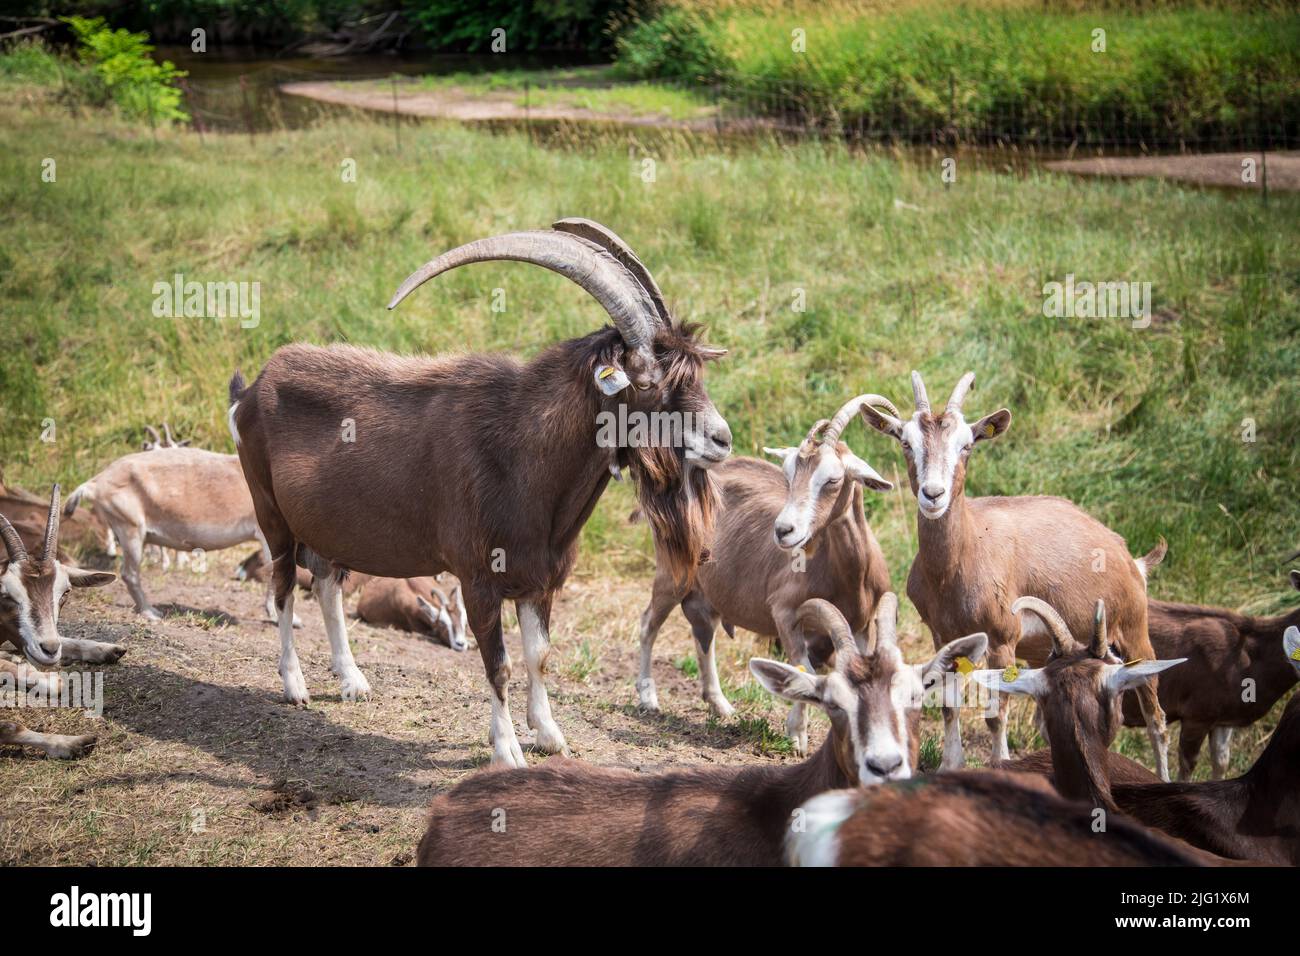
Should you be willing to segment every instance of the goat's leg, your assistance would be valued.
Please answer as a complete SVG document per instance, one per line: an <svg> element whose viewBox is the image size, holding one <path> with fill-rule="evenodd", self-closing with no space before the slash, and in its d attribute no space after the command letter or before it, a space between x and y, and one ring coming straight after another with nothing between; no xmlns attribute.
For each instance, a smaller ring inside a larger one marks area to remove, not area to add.
<svg viewBox="0 0 1300 956"><path fill-rule="evenodd" d="M367 698L372 690L369 683L357 666L348 643L344 615L341 586L336 573L332 572L313 576L312 589L320 607L332 653L331 670L341 678L341 695L344 700L351 701Z"/></svg>
<svg viewBox="0 0 1300 956"><path fill-rule="evenodd" d="M642 614L640 624L640 669L636 687L641 709L658 712L660 708L652 668L653 647L659 631L673 607L680 601L669 576L656 574L650 602Z"/></svg>
<svg viewBox="0 0 1300 956"><path fill-rule="evenodd" d="M789 663L803 668L810 673L815 673L815 668L810 659L806 641L798 625L795 612L773 609L773 618L778 630L778 639ZM796 755L802 757L808 753L808 714L804 703L793 703L786 719L786 731Z"/></svg>
<svg viewBox="0 0 1300 956"><path fill-rule="evenodd" d="M1170 778L1168 763L1168 732L1165 715L1158 699L1158 677L1151 677L1148 682L1141 684L1134 689L1147 729L1154 753L1157 774L1164 781L1168 782Z"/></svg>
<svg viewBox="0 0 1300 956"><path fill-rule="evenodd" d="M0 675L8 675L0 678L0 690L21 694L26 694L33 690L47 699L57 697L60 692L62 684L60 675L56 672L42 672L32 667L24 661L10 659L6 657L0 657Z"/></svg>
<svg viewBox="0 0 1300 956"><path fill-rule="evenodd" d="M56 759L71 759L83 756L92 750L97 739L94 735L75 736L39 733L30 730L21 724L11 721L0 721L0 745L32 746L43 751L50 757Z"/></svg>
<svg viewBox="0 0 1300 956"><path fill-rule="evenodd" d="M265 611L267 619L271 621L278 621L278 615L275 602L274 575L268 573L265 602ZM256 539L261 549L264 568L273 568L273 561L269 547L259 529ZM296 612L292 617L292 626L299 629L304 625Z"/></svg>
<svg viewBox="0 0 1300 956"><path fill-rule="evenodd" d="M721 688L716 665L715 638L719 615L698 592L692 592L682 603L682 609L691 626L696 645L702 698L715 716L721 719L729 719L734 713L734 709L726 699Z"/></svg>
<svg viewBox="0 0 1300 956"><path fill-rule="evenodd" d="M275 599L278 615L278 630L281 642L281 653L279 671L283 683L285 700L298 707L309 706L310 698L293 641L293 628L296 573L293 554L294 544L291 540L286 550L273 559L272 576L275 592Z"/></svg>
<svg viewBox="0 0 1300 956"><path fill-rule="evenodd" d="M110 557L116 557L118 552L116 537L111 527L106 531L105 544L105 552Z"/></svg>
<svg viewBox="0 0 1300 956"><path fill-rule="evenodd" d="M514 729L508 701L510 662L501 626L499 602L491 603L493 598L472 596L466 587L465 594L467 616L477 642L491 689L492 716L489 731L489 741L493 747L492 765L521 768L527 766Z"/></svg>
<svg viewBox="0 0 1300 956"><path fill-rule="evenodd" d="M965 764L964 750L961 735L961 720L960 701L953 701L954 706L942 706L942 713L944 724L944 739L943 750L939 770L962 770ZM931 628L932 641L936 650L941 649L946 642ZM992 662L985 665L993 668Z"/></svg>
<svg viewBox="0 0 1300 956"><path fill-rule="evenodd" d="M112 664L117 662L128 650L123 645L104 642L67 638L61 638L62 658L64 662L83 662L95 664Z"/></svg>
<svg viewBox="0 0 1300 956"><path fill-rule="evenodd" d="M986 716L986 725L991 737L991 766L996 766L1010 758L1007 736L1007 721L1011 698L1009 694L998 694L998 707L997 714L993 716ZM1015 657L1014 644L1002 643L989 648L986 667L990 669L1002 669L1014 663ZM960 735L958 730L957 739L958 754L961 753ZM947 710L945 710L945 729L947 729ZM953 769L960 769L962 764L958 763ZM947 751L947 740L945 740L945 755ZM942 769L950 769L946 765Z"/></svg>
<svg viewBox="0 0 1300 956"><path fill-rule="evenodd" d="M528 675L528 687L527 724L535 733L536 746L547 753L569 755L569 749L563 733L553 719L544 680L547 659L550 651L549 626L550 602L549 597L537 602L517 601L516 608L522 634L523 651Z"/></svg>
<svg viewBox="0 0 1300 956"><path fill-rule="evenodd" d="M144 529L140 527L123 527L116 530L123 561L122 578L135 604L135 611L150 620L161 620L162 616L150 603L142 584L141 569L144 546Z"/></svg>
<svg viewBox="0 0 1300 956"><path fill-rule="evenodd" d="M1234 727L1217 725L1210 730L1210 747L1211 775L1213 780L1221 780L1226 776L1230 760L1230 745Z"/></svg>
<svg viewBox="0 0 1300 956"><path fill-rule="evenodd" d="M1211 725L1192 722L1185 719L1180 722L1178 753L1179 759L1179 781L1190 781L1198 761L1203 742L1211 730Z"/></svg>

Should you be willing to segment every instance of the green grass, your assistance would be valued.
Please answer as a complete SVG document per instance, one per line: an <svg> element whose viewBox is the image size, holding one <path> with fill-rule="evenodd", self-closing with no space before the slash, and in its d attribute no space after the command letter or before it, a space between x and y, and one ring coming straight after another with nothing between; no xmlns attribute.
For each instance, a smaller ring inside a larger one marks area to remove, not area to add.
<svg viewBox="0 0 1300 956"><path fill-rule="evenodd" d="M699 668L698 663L694 655L687 654L674 661L674 667L687 678L693 680L698 679L699 675Z"/></svg>
<svg viewBox="0 0 1300 956"><path fill-rule="evenodd" d="M1094 133L1168 139L1253 133L1261 100L1275 123L1300 109L1300 16L1292 4L1176 3L1150 4L1140 13L1113 3L984 0L884 3L754 0L720 4L673 0L655 18L634 27L619 38L618 68L626 75L717 79L758 109L797 106L831 122L855 123L866 117L895 128L997 129L1059 134L1082 126ZM1105 52L1093 51L1096 29L1105 30ZM803 30L805 50L793 50L794 30Z"/></svg>
<svg viewBox="0 0 1300 956"><path fill-rule="evenodd" d="M1150 585L1153 595L1270 610L1290 601L1279 560L1296 547L1295 495L1300 449L1300 197L1200 191L1158 181L1087 181L1031 170L1016 176L964 169L945 190L936 164L821 145L758 145L728 152L660 141L655 183L643 182L623 140L576 150L535 147L525 136L427 124L403 130L400 152L388 126L362 120L250 139L142 129L94 112L75 119L53 104L21 108L14 99L0 106L0 297L7 347L0 351L0 455L6 482L39 489L58 479L69 489L137 445L143 423L166 420L201 447L232 450L224 418L227 381L236 366L250 376L283 343L346 341L411 353L498 349L529 357L549 343L594 329L604 317L582 291L547 271L513 263L479 265L440 277L392 314L383 308L399 281L434 254L469 239L581 214L612 225L652 268L680 318L707 323L710 340L732 351L709 370L709 391L732 426L739 454L793 442L854 393L875 390L907 405L909 370L920 368L939 397L969 368L978 374L967 408L976 415L1007 405L1015 416L1007 435L975 451L968 485L974 494L1050 493L1070 497L1125 536L1136 553L1167 536L1171 554ZM1044 319L1042 285L1065 277L1151 281L1159 319L1137 331L1124 321ZM245 330L234 320L154 318L152 286L178 272L198 281L260 281L261 324ZM629 526L630 489L612 485L585 529L579 574L647 574L653 555L644 525ZM899 589L915 550L915 501L908 490L866 499ZM845 439L888 478L903 468L896 445L853 424ZM359 181L342 183L340 163L356 159ZM57 182L41 181L44 158L57 161ZM506 312L492 312L492 289L506 289ZM1256 421L1256 441L1242 441L1243 419ZM55 441L41 441L46 418L56 424ZM796 290L804 290L806 312L791 311Z"/></svg>
<svg viewBox="0 0 1300 956"><path fill-rule="evenodd" d="M585 684L600 667L600 656L591 641L584 639L577 646L572 653L566 669L567 674L571 679Z"/></svg>

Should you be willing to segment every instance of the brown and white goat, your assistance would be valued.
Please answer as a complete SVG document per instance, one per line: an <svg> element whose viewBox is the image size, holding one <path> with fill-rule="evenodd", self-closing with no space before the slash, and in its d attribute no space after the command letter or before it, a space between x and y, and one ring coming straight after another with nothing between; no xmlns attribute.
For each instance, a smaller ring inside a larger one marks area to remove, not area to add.
<svg viewBox="0 0 1300 956"><path fill-rule="evenodd" d="M33 664L46 667L73 660L100 663L116 662L126 650L119 645L61 639L58 633L58 614L72 588L105 586L116 578L114 574L80 569L60 562L57 557L59 526L59 486L53 486L44 538L38 556L33 556L7 518L0 514L0 533L6 556L0 563L0 644L13 644ZM0 721L0 743L35 747L58 759L82 756L96 742L94 736L72 736L32 732L17 721ZM57 696L61 679L57 673L41 673L22 663L0 658L0 683L11 684L16 693L35 687L45 694Z"/></svg>
<svg viewBox="0 0 1300 956"><path fill-rule="evenodd" d="M868 790L836 790L817 796L802 807L806 826L788 835L786 861L795 866L909 866L942 867L1034 866L1041 867L1200 866L1222 862L1119 816L1108 819L1105 832L1096 832L1094 808L1086 803L1064 799L1046 781L1024 774L991 770L944 773Z"/></svg>
<svg viewBox="0 0 1300 956"><path fill-rule="evenodd" d="M1081 633L1087 630L1096 598L1102 598L1114 617L1113 638L1127 659L1155 657L1147 633L1146 567L1163 557L1163 544L1140 562L1131 557L1123 538L1063 498L1038 496L968 498L964 492L969 456L976 443L993 439L1008 429L1012 414L1003 408L968 425L961 410L974 376L969 372L959 381L941 414L933 414L920 373L911 373L916 411L907 423L867 404L862 410L869 424L901 443L911 484L918 501L918 552L908 577L907 594L931 631L936 647L958 635L981 629L990 635L990 667L1010 666L1022 629L1009 609L1010 601L1025 594L1047 600ZM1154 686L1144 683L1136 689L1161 778L1168 779L1166 722ZM958 708L944 708L945 737L942 769L959 769L964 763ZM1005 699L996 715L986 718L993 740L993 763L1008 759Z"/></svg>
<svg viewBox="0 0 1300 956"><path fill-rule="evenodd" d="M800 627L829 639L835 648L835 668L823 677L791 665L764 659L750 661L751 672L769 691L788 700L823 708L832 725L823 746L806 761L786 766L709 767L654 774L593 767L577 761L553 759L528 772L496 768L476 774L433 802L429 826L416 858L424 866L487 865L680 866L780 864L784 835L805 825L797 808L812 796L829 788L870 785L910 777L917 764L919 714L925 688L951 673L961 656L978 659L984 652L986 636L975 634L952 643L925 665L905 665L894 634L897 599L891 592L880 601L875 649L862 655L842 615L825 600L809 600L799 608Z"/></svg>
<svg viewBox="0 0 1300 956"><path fill-rule="evenodd" d="M92 503L96 513L110 526L122 551L122 576L138 613L154 621L161 618L144 590L140 569L145 544L155 544L181 551L215 551L254 539L266 548L238 457L198 449L177 447L134 453L118 459L76 489L66 502L65 516L71 516L84 497ZM271 588L268 584L266 600L267 614L275 619Z"/></svg>
<svg viewBox="0 0 1300 956"><path fill-rule="evenodd" d="M1146 661L1120 665L1111 654L1106 634L1104 609L1099 605L1091 642L1085 647L1075 642L1064 623L1049 607L1034 608L1046 622L1054 646L1051 658L1042 669L1022 669L1014 673L983 671L971 675L980 683L1008 693L1031 694L1043 715L1052 754L1053 782L1062 795L1111 812L1116 811L1200 849L1227 858L1277 864L1300 865L1300 696L1290 700L1270 741L1250 771L1237 779L1199 783L1126 783L1113 778L1104 757L1106 745L1118 729L1118 697L1135 682L1178 661ZM1283 657L1300 669L1300 629L1291 626L1281 639Z"/></svg>
<svg viewBox="0 0 1300 956"><path fill-rule="evenodd" d="M468 648L468 627L459 582L446 592L431 576L405 579L370 578L362 590L356 609L356 616L370 625L391 627L425 635L457 652Z"/></svg>
<svg viewBox="0 0 1300 956"><path fill-rule="evenodd" d="M1300 625L1300 607L1280 616L1255 617L1222 608L1149 600L1148 607L1149 634L1153 648L1160 658L1186 658L1188 662L1160 678L1159 699L1169 722L1181 721L1179 740L1179 779L1190 779L1205 738L1209 736L1212 779L1222 779L1227 771L1233 729L1248 726L1269 712L1277 701L1298 682L1296 673L1280 651L1282 636L1288 627ZM1023 638L1017 654L1035 667L1044 665L1051 647L1046 635ZM1125 726L1142 726L1142 714L1133 693L1122 698ZM1300 589L1300 571L1292 571L1292 584Z"/></svg>
<svg viewBox="0 0 1300 956"><path fill-rule="evenodd" d="M576 559L579 534L613 473L628 466L657 541L684 580L693 574L711 527L714 493L707 470L727 458L732 434L703 387L703 364L722 353L698 342L695 328L674 322L652 277L620 237L596 223L575 218L555 223L555 230L514 233L471 242L433 259L403 282L388 307L394 307L422 283L453 268L494 259L533 263L564 275L596 298L615 325L550 347L526 364L502 355L407 357L349 347L285 346L273 354L251 386L237 372L231 383L229 419L259 519L274 558L274 588L281 615L281 671L287 700L303 706L310 700L287 623L292 608L295 561L311 570L345 697L361 696L370 689L348 647L337 580L345 568L389 578L451 572L461 581L467 613L491 687L493 763L526 766L507 704L510 664L502 633L501 604L516 601L529 680L527 719L540 750L567 753L566 739L551 714L544 678L551 607ZM601 438L607 422L653 417L679 425L666 443Z"/></svg>
<svg viewBox="0 0 1300 956"><path fill-rule="evenodd" d="M863 641L880 598L889 588L888 567L863 510L863 486L880 491L893 488L839 438L865 402L877 402L896 412L891 402L877 395L861 395L845 404L831 420L819 420L798 448L764 449L782 460L781 468L754 458L733 458L714 470L720 501L709 560L701 565L693 587L684 593L668 561L658 563L650 603L641 616L640 676L636 684L642 708L658 711L659 703L651 668L654 640L670 611L680 605L695 638L703 698L715 715L728 718L734 711L722 693L715 664L714 635L719 621L779 640L787 660L817 671L834 650L824 636L810 647L797 625L797 612L805 600L825 598L844 615L853 633ZM806 755L808 727L805 707L797 702L790 711L786 727L798 756Z"/></svg>

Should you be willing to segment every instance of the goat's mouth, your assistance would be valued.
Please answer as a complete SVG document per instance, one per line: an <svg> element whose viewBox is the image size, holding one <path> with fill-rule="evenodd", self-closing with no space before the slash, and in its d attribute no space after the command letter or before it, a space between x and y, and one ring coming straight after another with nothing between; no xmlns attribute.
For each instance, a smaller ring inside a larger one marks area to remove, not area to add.
<svg viewBox="0 0 1300 956"><path fill-rule="evenodd" d="M946 498L941 502L937 503L933 502L921 496L918 500L918 509L921 515L926 518L932 520L940 518L945 514L948 509L948 502Z"/></svg>
<svg viewBox="0 0 1300 956"><path fill-rule="evenodd" d="M684 453L685 460L698 467L708 470L724 462L729 456L729 452L713 453L702 453L688 448Z"/></svg>
<svg viewBox="0 0 1300 956"><path fill-rule="evenodd" d="M784 536L774 533L774 541L781 550L793 552L803 547L811 539L811 533L806 531L801 533L794 533Z"/></svg>

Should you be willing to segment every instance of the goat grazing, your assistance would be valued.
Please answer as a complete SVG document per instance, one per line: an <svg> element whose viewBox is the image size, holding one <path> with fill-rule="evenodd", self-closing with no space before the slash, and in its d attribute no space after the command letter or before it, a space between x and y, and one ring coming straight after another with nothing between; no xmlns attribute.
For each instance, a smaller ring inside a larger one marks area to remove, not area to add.
<svg viewBox="0 0 1300 956"><path fill-rule="evenodd" d="M1061 618L1048 606L1022 598L1018 605L1034 610L1044 621L1052 641L1052 656L1042 668L1026 668L1014 672L978 671L971 675L977 682L1006 693L1030 694L1038 703L1051 748L1053 782L1062 795L1111 812L1116 811L1200 849L1226 858L1276 864L1300 865L1300 696L1290 700L1270 741L1250 771L1236 779L1201 783L1123 782L1110 775L1104 749L1119 728L1118 697L1137 682L1180 661L1145 661L1121 664L1112 655L1107 638L1104 605L1099 603L1091 641L1085 648L1075 641ZM1281 639L1283 657L1300 670L1300 629L1291 626Z"/></svg>
<svg viewBox="0 0 1300 956"><path fill-rule="evenodd" d="M1012 665L1021 630L1006 601L1026 594L1051 601L1069 623L1083 633L1091 617L1094 600L1100 596L1113 611L1115 640L1127 659L1155 657L1147 633L1146 570L1164 555L1163 543L1143 560L1132 559L1122 538L1070 502L1057 497L1033 496L968 498L964 493L969 456L975 443L993 439L1008 429L1012 414L1003 408L967 425L961 409L975 375L968 373L958 382L941 414L933 415L920 373L911 373L916 411L907 423L868 404L861 409L869 424L900 442L907 464L910 484L918 500L918 551L908 578L907 593L930 630L936 646L960 634L982 629L990 635L990 667ZM1161 778L1168 779L1166 722L1153 685L1143 682L1136 690ZM945 707L944 769L958 769L964 764L959 709ZM996 715L986 718L993 740L993 764L1008 759L1005 698Z"/></svg>
<svg viewBox="0 0 1300 956"><path fill-rule="evenodd" d="M441 589L432 577L406 579L372 578L368 580L357 603L356 616L368 624L391 627L426 635L456 651L463 651L468 647L467 632L467 617L461 597L461 588L458 583L448 592Z"/></svg>
<svg viewBox="0 0 1300 956"><path fill-rule="evenodd" d="M811 648L795 624L799 607L810 598L826 599L844 615L855 635L865 636L881 595L890 589L885 558L864 514L862 487L888 491L893 486L850 450L839 436L865 402L880 403L896 414L893 404L878 395L861 395L847 402L832 419L817 422L798 448L764 449L782 460L782 468L753 458L734 458L714 470L720 503L708 562L701 565L692 588L684 592L668 560L658 562L650 602L641 617L640 676L636 684L642 708L660 709L651 669L654 640L670 611L680 605L695 638L703 699L717 717L728 717L734 711L721 692L712 643L718 621L779 639L787 661L817 670L834 651L825 637ZM793 704L786 727L799 756L807 753L807 715L802 703Z"/></svg>
<svg viewBox="0 0 1300 956"><path fill-rule="evenodd" d="M45 534L38 557L33 557L8 519L0 513L0 534L5 550L5 559L0 564L0 644L8 643L20 649L32 664L49 667L68 659L110 663L119 659L126 650L118 645L60 639L58 632L58 613L72 588L105 586L116 578L112 573L85 570L61 563L57 557L59 529L59 485L54 486L49 505ZM50 757L69 758L83 755L94 745L95 737L44 734L29 730L16 721L0 721L0 743L31 746L44 750ZM17 692L36 686L46 693L58 694L60 675L35 672L25 665L0 658L1 681L12 681Z"/></svg>
<svg viewBox="0 0 1300 956"><path fill-rule="evenodd" d="M549 231L522 232L477 240L435 258L403 281L388 307L393 308L422 283L453 268L490 260L521 260L561 273L594 296L615 326L552 346L525 365L504 356L406 357L349 347L286 346L274 353L251 386L236 372L230 386L230 425L274 563L273 584L281 618L281 671L287 700L303 706L310 700L286 621L292 609L295 561L311 570L345 698L370 690L348 647L337 579L347 569L385 577L409 577L451 571L462 583L465 606L491 688L493 764L526 766L507 705L510 664L502 633L501 602L516 601L528 674L528 722L542 751L567 753L565 737L552 716L544 681L551 603L575 562L579 533L612 475L629 467L658 545L684 581L693 576L711 529L714 493L708 470L727 458L732 434L703 387L703 364L723 353L698 343L695 329L672 320L656 282L626 244L610 230L586 219L566 219ZM608 421L648 421L673 423L667 442L605 434Z"/></svg>
<svg viewBox="0 0 1300 956"><path fill-rule="evenodd" d="M140 570L144 546L151 543L183 551L198 549L213 551L253 540L266 547L237 456L181 447L138 452L118 459L73 491L63 512L70 517L84 497L114 533L123 554L122 576L138 613L151 620L162 619L144 591ZM275 618L270 585L265 598L268 616Z"/></svg>
<svg viewBox="0 0 1300 956"><path fill-rule="evenodd" d="M592 767L576 761L553 759L526 773L496 768L477 774L433 801L430 824L416 855L419 865L560 865L627 866L779 865L786 833L805 824L795 809L824 789L873 784L910 777L916 767L920 708L925 690L955 669L959 657L982 658L986 637L975 634L951 643L926 665L905 665L895 637L897 598L890 592L880 600L875 648L862 655L844 618L828 601L808 600L796 612L804 632L827 637L835 649L835 668L823 677L784 663L754 658L749 667L761 684L777 696L823 708L831 720L830 732L819 750L805 761L787 766L710 767L655 774Z"/></svg>

